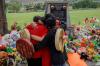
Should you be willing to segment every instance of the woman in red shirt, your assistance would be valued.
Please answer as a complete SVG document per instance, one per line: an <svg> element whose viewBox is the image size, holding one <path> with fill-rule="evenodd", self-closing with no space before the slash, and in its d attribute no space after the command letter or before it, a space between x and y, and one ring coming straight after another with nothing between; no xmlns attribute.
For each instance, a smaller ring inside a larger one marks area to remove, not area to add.
<svg viewBox="0 0 100 66"><path fill-rule="evenodd" d="M33 22L29 25L26 27L29 31L31 35L31 41L33 45L37 44L38 42L42 41L43 37L47 34L48 30L47 29L43 23L40 17L39 16L35 16L37 17L34 17ZM46 47L42 49L34 53L34 54L33 58L29 59L27 59L28 63L28 66L51 66L50 59L50 53L49 48ZM43 19L43 18L42 17L42 19Z"/></svg>

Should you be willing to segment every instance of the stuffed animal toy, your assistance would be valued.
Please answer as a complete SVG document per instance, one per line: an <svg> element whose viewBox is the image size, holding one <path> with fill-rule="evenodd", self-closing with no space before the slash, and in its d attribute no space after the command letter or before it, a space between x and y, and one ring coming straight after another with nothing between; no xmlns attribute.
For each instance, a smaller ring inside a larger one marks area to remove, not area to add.
<svg viewBox="0 0 100 66"><path fill-rule="evenodd" d="M12 40L17 41L20 37L20 35L18 31L15 30L10 33L11 39L14 39Z"/></svg>
<svg viewBox="0 0 100 66"><path fill-rule="evenodd" d="M11 32L10 35L10 36L13 41L11 44L12 49L13 48L16 48L16 42L20 37L20 35L18 31L15 30Z"/></svg>
<svg viewBox="0 0 100 66"><path fill-rule="evenodd" d="M2 39L2 43L10 47L13 41L11 38L10 34L5 34L7 35L4 35Z"/></svg>

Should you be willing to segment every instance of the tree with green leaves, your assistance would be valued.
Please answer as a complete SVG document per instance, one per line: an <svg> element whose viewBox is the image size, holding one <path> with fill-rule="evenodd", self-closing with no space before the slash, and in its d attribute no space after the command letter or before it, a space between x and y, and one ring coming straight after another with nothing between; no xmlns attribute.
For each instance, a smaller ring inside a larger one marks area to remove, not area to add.
<svg viewBox="0 0 100 66"><path fill-rule="evenodd" d="M19 12L22 6L22 5L19 1L15 0L11 0L8 4L8 7L7 7L9 11L14 12Z"/></svg>
<svg viewBox="0 0 100 66"><path fill-rule="evenodd" d="M73 8L75 9L82 8L97 8L99 6L96 4L100 4L100 3L95 2L92 0L81 0L78 2L73 4Z"/></svg>

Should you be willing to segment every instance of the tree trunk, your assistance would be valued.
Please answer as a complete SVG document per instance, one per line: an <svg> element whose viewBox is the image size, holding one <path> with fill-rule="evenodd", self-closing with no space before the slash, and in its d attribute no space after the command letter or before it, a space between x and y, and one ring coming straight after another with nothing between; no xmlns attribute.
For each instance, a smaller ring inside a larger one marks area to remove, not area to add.
<svg viewBox="0 0 100 66"><path fill-rule="evenodd" d="M0 34L6 34L8 31L8 27L6 18L5 5L5 0L0 0Z"/></svg>

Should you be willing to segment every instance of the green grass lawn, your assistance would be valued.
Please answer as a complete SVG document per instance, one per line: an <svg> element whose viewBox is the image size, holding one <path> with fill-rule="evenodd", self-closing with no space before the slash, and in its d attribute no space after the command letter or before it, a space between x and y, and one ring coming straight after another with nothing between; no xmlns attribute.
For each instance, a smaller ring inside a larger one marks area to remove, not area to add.
<svg viewBox="0 0 100 66"><path fill-rule="evenodd" d="M32 12L30 13L7 13L8 29L9 28L10 30L10 27L13 23L15 20L17 22L19 26L24 27L22 26L26 23L28 23L32 22L33 17L36 15L38 15L43 16L44 14L44 12ZM80 21L82 26L83 22L82 21L87 17L92 18L90 17L95 17L99 19L100 21L100 9L90 9L88 10L73 10L69 11L70 13L70 19L72 24L76 24L77 25Z"/></svg>
<svg viewBox="0 0 100 66"><path fill-rule="evenodd" d="M34 12L30 13L7 13L8 28L10 29L10 26L16 21L17 22L19 26L23 27L25 23L29 23L32 22L33 17L36 15L40 15L41 16L45 14L42 12Z"/></svg>
<svg viewBox="0 0 100 66"><path fill-rule="evenodd" d="M82 25L83 23L83 22L86 17L91 18L91 17L95 17L100 20L100 9L91 9L89 10L74 10L70 11L70 17L72 24L78 24L80 21Z"/></svg>

